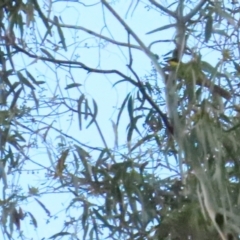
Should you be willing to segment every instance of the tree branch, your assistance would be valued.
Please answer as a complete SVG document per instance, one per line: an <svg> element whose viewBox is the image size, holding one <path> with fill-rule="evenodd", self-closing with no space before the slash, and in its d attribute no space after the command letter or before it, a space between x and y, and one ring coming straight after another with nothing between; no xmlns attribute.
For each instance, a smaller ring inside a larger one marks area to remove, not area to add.
<svg viewBox="0 0 240 240"><path fill-rule="evenodd" d="M145 45L140 39L137 35L125 22L117 13L107 2L106 0L102 0L103 5L110 11L113 15L122 25L127 31L135 40L139 45L144 53L150 58L155 67L157 71L160 75L164 79L165 76L163 71L158 62L155 56Z"/></svg>
<svg viewBox="0 0 240 240"><path fill-rule="evenodd" d="M48 22L50 22L54 25L60 27L71 29L81 30L89 34L97 37L112 43L116 45L135 49L139 50L143 50L139 46L131 44L131 45L128 44L123 42L119 42L117 41L102 35L92 31L86 28L79 26L70 25L64 24L55 24L57 23L50 19L48 19Z"/></svg>
<svg viewBox="0 0 240 240"><path fill-rule="evenodd" d="M53 59L49 58L35 55L21 48L16 45L11 46L20 52L21 52L34 59L38 59L43 61L50 62L61 65L70 65L81 68L89 72L101 73L106 74L117 74L125 79L126 79L130 78L119 71L114 69L112 70L103 70L89 67L86 65L80 62L76 61L72 61ZM135 85L136 87L136 82Z"/></svg>
<svg viewBox="0 0 240 240"><path fill-rule="evenodd" d="M194 7L196 8L192 9L192 11L186 15L183 19L184 22L186 22L190 20L202 7L207 1L206 0L202 0Z"/></svg>
<svg viewBox="0 0 240 240"><path fill-rule="evenodd" d="M158 8L164 12L168 15L173 17L174 18L178 17L177 16L175 13L164 7L160 4L158 3L154 0L149 0L150 4L151 3Z"/></svg>

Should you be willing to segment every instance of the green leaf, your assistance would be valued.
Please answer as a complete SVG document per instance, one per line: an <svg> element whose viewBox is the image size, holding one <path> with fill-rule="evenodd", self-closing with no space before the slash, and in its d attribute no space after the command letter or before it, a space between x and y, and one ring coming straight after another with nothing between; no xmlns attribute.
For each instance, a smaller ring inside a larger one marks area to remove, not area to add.
<svg viewBox="0 0 240 240"><path fill-rule="evenodd" d="M61 40L61 42L65 51L67 51L67 47L65 41L64 35L62 30L59 24L59 21L57 16L54 16L54 21L57 27L57 29L59 36Z"/></svg>
<svg viewBox="0 0 240 240"><path fill-rule="evenodd" d="M87 152L82 148L80 146L74 145L78 154L79 157L82 162L83 165L85 169L85 171L84 171L86 179L91 179L91 173L92 175L91 167L88 162L88 160L90 157L89 153Z"/></svg>
<svg viewBox="0 0 240 240"><path fill-rule="evenodd" d="M237 72L240 73L240 65L234 61L233 60L234 67Z"/></svg>
<svg viewBox="0 0 240 240"><path fill-rule="evenodd" d="M98 113L98 109L97 104L93 98L92 102L93 100L93 108L92 119L88 125L85 127L87 128L94 122L96 121L97 113Z"/></svg>
<svg viewBox="0 0 240 240"><path fill-rule="evenodd" d="M141 134L136 125L138 120L144 116L140 115L138 116L137 116L131 119L128 133L127 136L127 141L130 142L131 140L134 129L139 133L140 136Z"/></svg>
<svg viewBox="0 0 240 240"><path fill-rule="evenodd" d="M58 233L53 235L48 239L57 239L55 238L65 236L69 235L73 235L71 233L67 232L60 232Z"/></svg>
<svg viewBox="0 0 240 240"><path fill-rule="evenodd" d="M128 100L128 112L130 120L131 122L133 120L133 116L134 106L134 102L132 96L130 96Z"/></svg>
<svg viewBox="0 0 240 240"><path fill-rule="evenodd" d="M44 24L47 29L47 31L50 35L51 36L52 36L51 32L51 28L50 27L47 19L44 14L43 14L39 5L38 6L38 1L36 0L32 0L33 5L34 3L35 8Z"/></svg>
<svg viewBox="0 0 240 240"><path fill-rule="evenodd" d="M115 145L118 149L118 131L117 126L113 120L111 120L113 132L114 134L114 147Z"/></svg>
<svg viewBox="0 0 240 240"><path fill-rule="evenodd" d="M2 179L3 184L4 188L7 188L7 176L5 170L5 166L3 161L0 161L0 179Z"/></svg>
<svg viewBox="0 0 240 240"><path fill-rule="evenodd" d="M18 77L20 81L23 85L25 85L33 90L36 88L30 83L26 77L22 75L22 73L18 71L17 74Z"/></svg>
<svg viewBox="0 0 240 240"><path fill-rule="evenodd" d="M107 161L105 160L109 159L110 155L109 157L110 153L109 150L105 148L103 149L102 149L99 156L98 157L96 162L96 166L101 165L101 163ZM104 157L105 153L107 155L108 156Z"/></svg>
<svg viewBox="0 0 240 240"><path fill-rule="evenodd" d="M116 125L118 126L119 125L119 121L124 108L126 104L126 103L131 95L130 94L132 93L128 93L122 104L120 108L119 113L117 117L117 120Z"/></svg>
<svg viewBox="0 0 240 240"><path fill-rule="evenodd" d="M18 14L17 18L17 22L20 30L21 38L23 37L24 29L23 30L23 25L24 25L21 13L19 14Z"/></svg>
<svg viewBox="0 0 240 240"><path fill-rule="evenodd" d="M165 25L163 26L148 32L145 34L150 34L160 31L168 29L174 27L176 27L176 24L167 24L169 25Z"/></svg>
<svg viewBox="0 0 240 240"><path fill-rule="evenodd" d="M86 201L84 202L83 203L83 208L82 221L82 225L84 229L86 226L87 224L88 226L87 222L89 215L89 205Z"/></svg>
<svg viewBox="0 0 240 240"><path fill-rule="evenodd" d="M84 120L87 120L89 114L87 113L89 113L88 109L89 111L88 99L85 98L85 102L84 107L85 105L84 114Z"/></svg>
<svg viewBox="0 0 240 240"><path fill-rule="evenodd" d="M206 24L205 29L205 42L208 42L211 37L212 34L213 22L212 16L209 16L208 15Z"/></svg>
<svg viewBox="0 0 240 240"><path fill-rule="evenodd" d="M79 99L78 102L77 110L78 112L79 128L81 131L82 129L82 109L81 111L83 100L85 99L85 95L83 94L82 94Z"/></svg>
<svg viewBox="0 0 240 240"><path fill-rule="evenodd" d="M73 84L68 84L65 88L65 90L72 88L78 87L83 85L82 84L76 83L71 83Z"/></svg>
<svg viewBox="0 0 240 240"><path fill-rule="evenodd" d="M42 48L39 49L49 58L51 59L55 59L54 58L46 49Z"/></svg>
<svg viewBox="0 0 240 240"><path fill-rule="evenodd" d="M50 212L41 201L36 198L34 198L37 202L43 209L50 218L51 214Z"/></svg>
<svg viewBox="0 0 240 240"><path fill-rule="evenodd" d="M155 137L155 134L150 134L146 136L139 140L138 141L131 149L131 151L132 151L139 147L146 142L148 142L153 138Z"/></svg>
<svg viewBox="0 0 240 240"><path fill-rule="evenodd" d="M66 159L67 159L69 151L69 149L68 149L64 151L63 151L57 162L55 173L55 177L62 177L63 170L64 170L66 166L65 163Z"/></svg>
<svg viewBox="0 0 240 240"><path fill-rule="evenodd" d="M13 136L15 137L13 138L18 138L18 141L21 141L26 142L26 141L22 136L20 133L20 132L14 130L13 132L16 134L12 135Z"/></svg>
<svg viewBox="0 0 240 240"><path fill-rule="evenodd" d="M22 88L20 88L14 95L14 97L10 106L10 109L13 109L16 105L17 101L22 90Z"/></svg>
<svg viewBox="0 0 240 240"><path fill-rule="evenodd" d="M39 85L45 83L45 81L36 81L36 80L32 75L31 73L26 70L28 69L25 69L25 72L28 78L32 80L31 81L36 85Z"/></svg>
<svg viewBox="0 0 240 240"><path fill-rule="evenodd" d="M39 104L39 101L35 94L35 91L31 91L32 96L35 103L36 109L38 113Z"/></svg>
<svg viewBox="0 0 240 240"><path fill-rule="evenodd" d="M106 218L107 217L102 216L97 209L93 209L93 211L95 214L98 220L102 221L102 223L106 226L111 228L112 227L108 222Z"/></svg>
<svg viewBox="0 0 240 240"><path fill-rule="evenodd" d="M36 81L36 85L40 85L45 83L45 81Z"/></svg>
<svg viewBox="0 0 240 240"><path fill-rule="evenodd" d="M113 84L113 88L114 87L118 84L124 82L128 82L137 87L139 87L138 83L134 81L130 78L128 79L129 78L125 79L122 79Z"/></svg>
<svg viewBox="0 0 240 240"><path fill-rule="evenodd" d="M33 216L31 212L27 212L30 217L31 217L32 223L36 229L38 226L37 225L37 221L34 216Z"/></svg>

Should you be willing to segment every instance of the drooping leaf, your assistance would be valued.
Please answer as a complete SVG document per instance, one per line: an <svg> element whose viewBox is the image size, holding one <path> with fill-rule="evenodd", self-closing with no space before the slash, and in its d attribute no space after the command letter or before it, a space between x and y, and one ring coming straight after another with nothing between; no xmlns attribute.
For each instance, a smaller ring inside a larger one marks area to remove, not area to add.
<svg viewBox="0 0 240 240"><path fill-rule="evenodd" d="M24 76L23 75L20 71L19 71L18 70L17 75L20 81L23 85L25 85L33 90L36 88L28 81L28 79Z"/></svg>
<svg viewBox="0 0 240 240"><path fill-rule="evenodd" d="M206 17L208 18L207 19L205 29L205 42L208 42L211 37L212 33L213 24L213 20L211 15L210 15Z"/></svg>
<svg viewBox="0 0 240 240"><path fill-rule="evenodd" d="M88 128L94 121L95 123L96 119L98 113L98 109L96 101L93 99L92 98L93 106L93 111L91 115L91 119L92 118L88 125L85 127Z"/></svg>
<svg viewBox="0 0 240 240"><path fill-rule="evenodd" d="M113 88L114 87L119 84L124 82L128 82L132 84L134 86L138 86L138 83L129 78L130 79L125 78L127 79L122 79L113 84Z"/></svg>
<svg viewBox="0 0 240 240"><path fill-rule="evenodd" d="M110 153L108 149L105 148L101 150L100 154L97 159L96 164L96 166L100 165L108 159L109 159L109 157ZM103 156L106 155L108 156Z"/></svg>
<svg viewBox="0 0 240 240"><path fill-rule="evenodd" d="M102 216L97 209L94 208L93 211L95 214L97 219L101 221L105 226L111 227L112 226L108 223L107 218L106 216Z"/></svg>
<svg viewBox="0 0 240 240"><path fill-rule="evenodd" d="M47 29L47 33L51 35L49 36L52 36L51 31L51 29L47 20L45 16L42 12L37 0L32 0L33 5L34 3L35 8L37 11L40 17L44 24Z"/></svg>
<svg viewBox="0 0 240 240"><path fill-rule="evenodd" d="M65 169L65 162L69 152L69 149L68 149L64 151L63 151L59 159L58 158L56 169L54 178L55 176L55 178L58 177L62 177L63 170Z"/></svg>
<svg viewBox="0 0 240 240"><path fill-rule="evenodd" d="M17 100L19 99L20 94L22 90L22 88L20 88L14 95L14 97L10 106L10 109L12 109L16 107Z"/></svg>
<svg viewBox="0 0 240 240"><path fill-rule="evenodd" d="M27 76L35 85L39 85L45 83L45 81L37 81L32 75L29 71L28 72L26 68L25 71L25 72Z"/></svg>
<svg viewBox="0 0 240 240"><path fill-rule="evenodd" d="M129 129L127 135L127 141L130 142L131 142L133 131L136 130L139 134L141 137L141 134L139 130L138 131L137 122L138 120L144 116L140 115L139 116L133 117L131 120L131 121L129 125Z"/></svg>
<svg viewBox="0 0 240 240"><path fill-rule="evenodd" d="M234 67L237 72L240 73L240 65L234 61L233 60Z"/></svg>
<svg viewBox="0 0 240 240"><path fill-rule="evenodd" d="M35 103L36 109L38 113L39 105L39 101L35 94L35 91L31 91L32 96Z"/></svg>
<svg viewBox="0 0 240 240"><path fill-rule="evenodd" d="M118 132L117 125L113 122L115 121L111 120L113 132L114 134L114 143L115 147L118 147Z"/></svg>
<svg viewBox="0 0 240 240"><path fill-rule="evenodd" d="M14 208L11 213L10 223L12 223L16 225L18 231L19 229L20 231L20 220L21 220L19 215L16 209L17 208Z"/></svg>
<svg viewBox="0 0 240 240"><path fill-rule="evenodd" d="M24 23L22 18L22 14L20 12L17 16L17 21L16 21L18 26L20 30L21 38L23 37L24 31Z"/></svg>
<svg viewBox="0 0 240 240"><path fill-rule="evenodd" d="M28 212L27 213L31 218L33 226L36 228L38 227L37 225L37 221L36 218L31 214L33 213Z"/></svg>
<svg viewBox="0 0 240 240"><path fill-rule="evenodd" d="M59 24L59 21L57 16L54 16L54 21L57 27L57 30L62 44L65 51L67 51L67 47L65 42L65 38L62 30Z"/></svg>
<svg viewBox="0 0 240 240"><path fill-rule="evenodd" d="M83 93L78 100L77 105L78 103L77 107L78 115L79 125L79 129L82 130L82 105L85 98L85 96Z"/></svg>
<svg viewBox="0 0 240 240"><path fill-rule="evenodd" d="M128 106L127 110L128 108L128 113L130 120L131 121L132 121L134 117L133 113L134 109L134 101L131 95L128 100Z"/></svg>
<svg viewBox="0 0 240 240"><path fill-rule="evenodd" d="M29 27L30 25L34 20L34 4L31 2L27 2L25 6L27 7L25 7L26 17L26 26Z"/></svg>
<svg viewBox="0 0 240 240"><path fill-rule="evenodd" d="M85 97L84 108L85 106L84 111L83 115L84 113L84 120L87 120L89 115L89 108L88 99L86 98Z"/></svg>
<svg viewBox="0 0 240 240"><path fill-rule="evenodd" d="M77 145L75 145L76 150L81 161L84 167L84 171L86 178L90 180L91 178L92 172L92 168L88 161L90 157L89 153L84 150L84 149Z"/></svg>
<svg viewBox="0 0 240 240"><path fill-rule="evenodd" d="M51 213L50 212L42 202L36 198L34 198L37 202L44 210L48 216L49 218L51 215Z"/></svg>
<svg viewBox="0 0 240 240"><path fill-rule="evenodd" d="M118 126L119 124L120 118L125 106L131 95L130 94L132 93L128 93L123 102L121 106L118 114L117 119L116 125Z"/></svg>
<svg viewBox="0 0 240 240"><path fill-rule="evenodd" d="M3 161L0 161L0 179L2 179L3 185L6 189L7 187L7 176L5 171L5 167Z"/></svg>

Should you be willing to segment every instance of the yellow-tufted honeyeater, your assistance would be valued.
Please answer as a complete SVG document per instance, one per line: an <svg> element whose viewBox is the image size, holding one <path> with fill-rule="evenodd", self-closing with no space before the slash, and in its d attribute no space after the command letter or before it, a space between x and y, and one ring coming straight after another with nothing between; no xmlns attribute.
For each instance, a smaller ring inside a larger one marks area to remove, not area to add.
<svg viewBox="0 0 240 240"><path fill-rule="evenodd" d="M169 65L169 66L174 67L178 65L179 65L179 60L176 58L171 58L167 60L167 61Z"/></svg>
<svg viewBox="0 0 240 240"><path fill-rule="evenodd" d="M171 71L172 70L176 71L176 75L179 80L185 80L186 84L190 84L192 85L194 83L199 86L203 86L207 88L213 93L215 93L228 100L231 98L231 94L229 92L215 84L210 81L206 76L201 69L201 62L200 62L193 60L189 62L185 63L181 62L176 58L172 58L168 60L167 60L169 67L168 65L166 69Z"/></svg>

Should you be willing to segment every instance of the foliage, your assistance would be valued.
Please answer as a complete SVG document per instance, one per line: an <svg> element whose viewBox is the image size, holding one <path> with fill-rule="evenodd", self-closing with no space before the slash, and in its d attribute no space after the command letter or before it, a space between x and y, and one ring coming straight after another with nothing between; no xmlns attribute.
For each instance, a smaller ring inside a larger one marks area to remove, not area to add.
<svg viewBox="0 0 240 240"><path fill-rule="evenodd" d="M239 184L240 168L239 118L240 114L239 99L239 4L235 1L167 1L163 4L154 0L110 1L102 0L98 2L82 1L1 1L0 16L1 47L0 52L1 73L0 84L0 140L1 152L0 173L2 192L0 199L2 236L9 239L35 239L24 227L30 222L32 230L37 229L43 239L155 239L159 240L176 239L208 240L215 239L229 240L238 238L240 234L239 223L240 199ZM107 78L119 97L120 104L107 97L113 92L106 89L103 83ZM101 100L107 98L106 104L114 104L114 112L109 114L99 100L99 94ZM173 57L179 61L173 67L163 61L164 57ZM91 80L90 91L97 90L94 94L89 94L88 85ZM57 218L63 220L60 225L53 222ZM48 223L51 227L50 233L44 230ZM110 116L112 127L104 120ZM93 25L89 20L89 16L94 16ZM42 211L47 223L42 223ZM121 87L127 85L128 93ZM168 33L173 33L174 37L168 37ZM37 207L31 207L33 201Z"/></svg>

